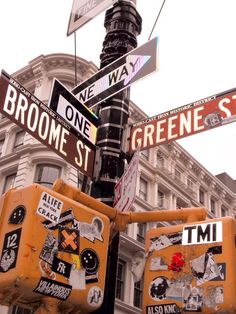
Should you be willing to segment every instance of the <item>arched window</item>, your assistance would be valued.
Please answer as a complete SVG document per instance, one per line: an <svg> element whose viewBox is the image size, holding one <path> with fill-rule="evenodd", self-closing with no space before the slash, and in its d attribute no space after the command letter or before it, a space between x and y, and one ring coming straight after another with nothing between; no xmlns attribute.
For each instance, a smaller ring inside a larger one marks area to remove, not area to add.
<svg viewBox="0 0 236 314"><path fill-rule="evenodd" d="M42 185L49 188L52 188L54 181L60 177L61 171L61 167L55 165L47 164L39 164L38 166L37 164L35 178L34 182Z"/></svg>

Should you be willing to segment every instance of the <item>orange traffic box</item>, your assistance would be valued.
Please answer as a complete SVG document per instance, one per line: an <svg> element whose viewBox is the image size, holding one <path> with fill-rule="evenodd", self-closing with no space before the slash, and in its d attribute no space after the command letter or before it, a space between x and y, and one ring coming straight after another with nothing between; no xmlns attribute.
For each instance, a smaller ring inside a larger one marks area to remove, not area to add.
<svg viewBox="0 0 236 314"><path fill-rule="evenodd" d="M89 313L99 308L102 304L104 291L110 224L108 217L82 204L72 200L54 191L36 184L17 190L11 190L4 195L0 201L0 303L7 305L14 303L25 303L33 305L48 297L57 299L60 304L60 310L69 309L73 312L80 311L84 313Z"/></svg>
<svg viewBox="0 0 236 314"><path fill-rule="evenodd" d="M219 219L209 220L148 230L146 241L146 254L147 258L145 267L144 282L144 290L143 313L150 314L191 313L236 313L236 269L235 265L236 261L236 249L235 245L236 233L236 221L230 217L226 217Z"/></svg>

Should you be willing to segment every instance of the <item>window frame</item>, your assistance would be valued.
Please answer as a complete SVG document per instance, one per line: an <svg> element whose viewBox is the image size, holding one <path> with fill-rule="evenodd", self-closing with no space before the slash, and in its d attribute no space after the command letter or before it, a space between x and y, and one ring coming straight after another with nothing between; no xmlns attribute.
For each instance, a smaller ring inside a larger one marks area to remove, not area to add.
<svg viewBox="0 0 236 314"><path fill-rule="evenodd" d="M136 237L137 241L144 244L145 243L145 239L147 228L147 224L145 223L137 223L137 232Z"/></svg>
<svg viewBox="0 0 236 314"><path fill-rule="evenodd" d="M203 205L205 205L205 191L204 190L200 188L199 191L199 203Z"/></svg>
<svg viewBox="0 0 236 314"><path fill-rule="evenodd" d="M23 130L19 130L21 131L17 131L15 134L15 136L13 150L15 150L21 146L23 146L24 142L25 134L26 132Z"/></svg>
<svg viewBox="0 0 236 314"><path fill-rule="evenodd" d="M8 190L14 187L15 181L17 174L17 172L13 172L5 176L4 183L3 187L2 194L6 193ZM9 186L7 182L8 180L10 178L13 177L12 181L11 182Z"/></svg>
<svg viewBox="0 0 236 314"><path fill-rule="evenodd" d="M126 262L123 260L119 258L118 261L117 265L116 280L116 288L115 297L120 300L123 301L124 301L125 289L125 282L126 266Z"/></svg>
<svg viewBox="0 0 236 314"><path fill-rule="evenodd" d="M34 183L36 183L44 186L48 188L52 188L53 184L54 183L56 179L60 178L62 170L62 167L60 166L48 163L39 163L38 165L37 163L35 170ZM46 168L58 170L58 175L56 175L54 179L50 180L50 178L47 180L42 180L44 175L43 173L46 169L44 171L44 168ZM42 171L41 175L40 172L40 171ZM42 179L40 178L38 177L42 177Z"/></svg>
<svg viewBox="0 0 236 314"><path fill-rule="evenodd" d="M139 197L145 201L147 201L148 197L148 181L141 177L140 176L139 189ZM142 188L145 186L145 189Z"/></svg>
<svg viewBox="0 0 236 314"><path fill-rule="evenodd" d="M143 302L143 278L139 281L134 283L134 289L133 300L133 304L135 307L142 308ZM135 302L138 300L138 303Z"/></svg>
<svg viewBox="0 0 236 314"><path fill-rule="evenodd" d="M5 142L5 138L4 137L2 138L1 136L0 141L0 158L2 156L3 148Z"/></svg>

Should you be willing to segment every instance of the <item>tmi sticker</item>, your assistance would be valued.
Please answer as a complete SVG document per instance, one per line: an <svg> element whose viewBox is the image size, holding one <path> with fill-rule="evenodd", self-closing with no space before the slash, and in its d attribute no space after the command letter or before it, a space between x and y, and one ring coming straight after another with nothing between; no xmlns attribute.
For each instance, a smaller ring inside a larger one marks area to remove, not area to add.
<svg viewBox="0 0 236 314"><path fill-rule="evenodd" d="M202 224L192 225L188 225L183 228L182 245L203 244L209 243L222 242L223 240L222 221L219 221L215 222L211 222Z"/></svg>

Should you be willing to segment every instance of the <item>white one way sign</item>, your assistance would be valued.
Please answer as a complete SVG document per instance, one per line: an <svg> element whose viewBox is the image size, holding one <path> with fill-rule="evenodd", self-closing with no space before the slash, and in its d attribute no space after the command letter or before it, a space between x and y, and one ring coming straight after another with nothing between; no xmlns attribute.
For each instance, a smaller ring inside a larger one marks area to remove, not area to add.
<svg viewBox="0 0 236 314"><path fill-rule="evenodd" d="M131 85L133 83L157 70L157 50L158 38L156 37L145 44L133 50L102 69L90 78L74 88L72 92L80 102L89 107L90 107L108 98Z"/></svg>

